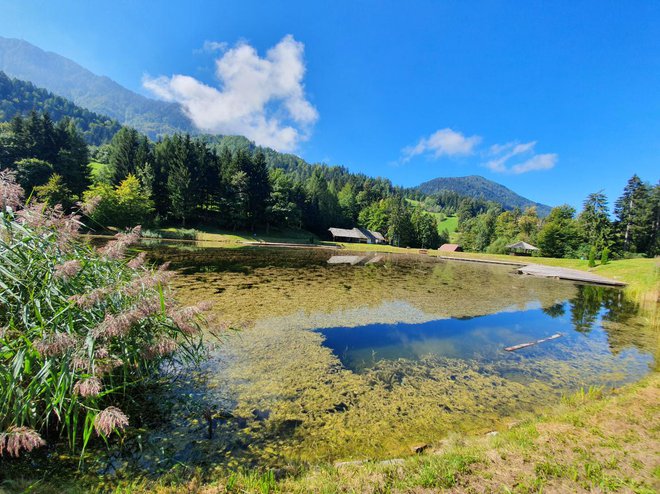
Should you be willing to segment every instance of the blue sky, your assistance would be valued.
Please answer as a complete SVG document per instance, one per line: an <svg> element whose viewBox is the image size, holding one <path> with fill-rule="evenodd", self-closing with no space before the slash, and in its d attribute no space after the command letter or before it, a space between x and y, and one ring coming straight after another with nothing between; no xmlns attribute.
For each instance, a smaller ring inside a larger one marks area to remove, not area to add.
<svg viewBox="0 0 660 494"><path fill-rule="evenodd" d="M345 165L352 171L390 178L396 184L411 186L435 177L479 174L499 182L532 199L552 205L567 203L579 207L587 193L604 189L612 203L633 172L654 183L660 175L660 2L533 2L355 1L301 2L238 1L230 2L58 1L0 1L0 35L24 39L44 49L61 54L142 94L184 102L200 124L220 131L235 130L282 149L291 149L309 161Z"/></svg>

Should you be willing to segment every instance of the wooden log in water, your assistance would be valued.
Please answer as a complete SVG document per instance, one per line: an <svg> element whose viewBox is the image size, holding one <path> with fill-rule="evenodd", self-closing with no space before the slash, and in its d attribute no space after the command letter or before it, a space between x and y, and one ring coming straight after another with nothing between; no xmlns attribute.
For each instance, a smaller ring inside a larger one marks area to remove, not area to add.
<svg viewBox="0 0 660 494"><path fill-rule="evenodd" d="M556 333L548 337L536 341L524 343L504 348L508 352L515 351L532 346L545 342L556 339L563 335L560 333Z"/></svg>

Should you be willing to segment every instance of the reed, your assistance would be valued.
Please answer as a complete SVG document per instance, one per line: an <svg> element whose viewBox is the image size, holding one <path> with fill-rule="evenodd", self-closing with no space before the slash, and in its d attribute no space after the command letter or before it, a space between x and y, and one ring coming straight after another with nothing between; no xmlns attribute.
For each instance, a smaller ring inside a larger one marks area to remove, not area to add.
<svg viewBox="0 0 660 494"><path fill-rule="evenodd" d="M19 456L52 440L66 439L71 449L82 455L89 441L98 436L105 440L130 425L132 394L157 380L165 365L179 367L201 357L203 348L199 328L200 309L176 307L170 300L166 284L170 273L145 267L141 258L130 260L125 257L127 247L140 237L139 227L119 235L98 251L78 237L79 216L65 214L60 207L49 208L42 204L22 204L23 193L10 173L1 172L0 181L0 455Z"/></svg>

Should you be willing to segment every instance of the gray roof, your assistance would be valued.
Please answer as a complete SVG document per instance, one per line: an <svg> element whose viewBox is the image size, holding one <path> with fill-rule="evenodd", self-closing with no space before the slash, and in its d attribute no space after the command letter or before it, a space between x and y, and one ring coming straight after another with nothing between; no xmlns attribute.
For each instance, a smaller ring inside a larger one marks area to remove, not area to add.
<svg viewBox="0 0 660 494"><path fill-rule="evenodd" d="M540 250L538 248L530 244L523 241L520 241L506 246L507 248L512 249L532 250L532 251L536 250Z"/></svg>
<svg viewBox="0 0 660 494"><path fill-rule="evenodd" d="M332 227L328 229L332 235L336 237L353 238L365 240L369 239L373 241L376 240L380 241L385 242L385 239L381 233L363 228L344 229Z"/></svg>
<svg viewBox="0 0 660 494"><path fill-rule="evenodd" d="M352 238L363 239L367 239L367 236L358 229L356 228L351 229L333 228L329 228L329 230L333 236L337 237Z"/></svg>

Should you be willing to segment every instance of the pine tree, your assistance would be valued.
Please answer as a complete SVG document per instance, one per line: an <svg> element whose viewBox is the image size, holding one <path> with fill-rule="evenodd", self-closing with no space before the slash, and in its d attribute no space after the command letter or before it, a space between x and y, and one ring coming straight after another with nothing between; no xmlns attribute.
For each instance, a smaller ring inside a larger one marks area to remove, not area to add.
<svg viewBox="0 0 660 494"><path fill-rule="evenodd" d="M616 219L616 229L624 252L647 252L651 239L652 221L652 210L650 206L651 196L649 188L635 173L628 181L620 198L616 201L614 211Z"/></svg>
<svg viewBox="0 0 660 494"><path fill-rule="evenodd" d="M611 230L611 224L609 219L607 197L600 191L596 193L589 194L583 205L583 210L580 214L578 221L584 238L586 243L594 247L598 250L611 246L612 241Z"/></svg>
<svg viewBox="0 0 660 494"><path fill-rule="evenodd" d="M193 179L189 167L188 158L189 158L185 141L178 136L175 136L174 141L173 153L170 158L167 182L167 188L170 205L170 212L174 218L180 219L184 228L186 225L186 221L189 217L194 207L194 190Z"/></svg>
<svg viewBox="0 0 660 494"><path fill-rule="evenodd" d="M114 183L118 184L130 174L135 174L138 164L138 158L145 158L144 142L141 147L140 136L136 130L128 127L123 127L112 139L109 160L114 173Z"/></svg>

